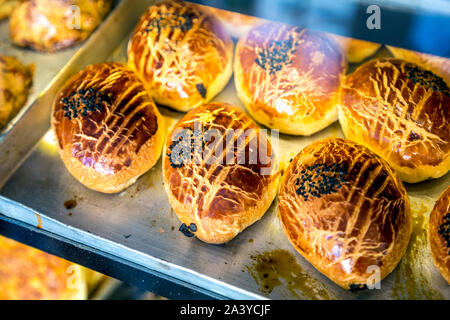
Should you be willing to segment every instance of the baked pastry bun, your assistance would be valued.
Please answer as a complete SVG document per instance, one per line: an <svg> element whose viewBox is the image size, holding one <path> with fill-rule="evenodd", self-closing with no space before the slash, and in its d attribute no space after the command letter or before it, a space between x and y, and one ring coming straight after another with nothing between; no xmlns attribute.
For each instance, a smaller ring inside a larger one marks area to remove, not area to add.
<svg viewBox="0 0 450 320"><path fill-rule="evenodd" d="M188 111L209 101L220 92L228 83L232 73L233 43L221 24L209 11L200 6L186 2L167 0L158 3L150 7L141 18L129 42L128 55L129 64L140 76L151 90L154 100L159 104L165 105L180 111Z"/></svg>
<svg viewBox="0 0 450 320"><path fill-rule="evenodd" d="M450 168L450 90L442 79L431 72L423 69L416 65L402 60L385 58L372 60L359 67L347 77L342 90L339 119L343 131L346 137L364 145L387 160L404 182L415 183L431 178L437 178L446 174Z"/></svg>
<svg viewBox="0 0 450 320"><path fill-rule="evenodd" d="M412 230L412 221L408 196L401 181L386 162L368 149L351 141L337 138L318 141L304 148L291 162L282 179L279 196L279 214L285 233L296 250L321 272L344 289L359 289L370 283L370 279L374 274L375 267L379 268L380 280L387 276L399 262L406 251Z"/></svg>
<svg viewBox="0 0 450 320"><path fill-rule="evenodd" d="M259 26L253 29L245 36L239 40L236 49L234 70L237 93L249 112L256 121L270 128L277 129L283 133L295 135L311 135L323 129L337 120L338 93L346 68L344 56L338 45L325 34L306 29L270 22Z"/></svg>
<svg viewBox="0 0 450 320"><path fill-rule="evenodd" d="M446 281L450 286L450 187L448 187L441 195L437 201L430 215L428 235L432 254L435 264Z"/></svg>
<svg viewBox="0 0 450 320"><path fill-rule="evenodd" d="M106 193L116 193L123 190L135 182L137 178L149 170L157 161L160 156L165 135L164 120L142 82L134 72L125 65L117 63L103 63L89 66L71 78L64 86L56 96L54 100L51 123L58 142L60 155L69 172L80 182L90 189Z"/></svg>
<svg viewBox="0 0 450 320"><path fill-rule="evenodd" d="M16 57L0 55L0 130L13 118L14 118L27 101L30 89L32 85L32 81L34 70L34 65L25 66Z"/></svg>
<svg viewBox="0 0 450 320"><path fill-rule="evenodd" d="M197 108L190 112L175 125L166 140L163 158L163 176L165 189L172 207L183 224L180 230L188 236L195 236L206 243L219 244L228 242L246 228L261 218L269 208L277 192L279 177L276 157L268 140L255 123L240 109L225 103L210 103Z"/></svg>
<svg viewBox="0 0 450 320"><path fill-rule="evenodd" d="M388 50L391 52L394 57L400 59L417 64L423 68L431 71L445 80L448 86L450 86L450 59L429 54L422 53L391 46L387 46Z"/></svg>
<svg viewBox="0 0 450 320"><path fill-rule="evenodd" d="M328 34L331 36L340 44L344 51L346 55L347 61L351 63L360 63L365 60L372 56L381 48L380 44L362 40L331 34Z"/></svg>
<svg viewBox="0 0 450 320"><path fill-rule="evenodd" d="M88 298L88 292L85 277L85 270L83 267L4 237L0 237L0 300L84 300Z"/></svg>
<svg viewBox="0 0 450 320"><path fill-rule="evenodd" d="M112 0L27 0L16 6L11 14L10 21L10 36L13 43L19 46L31 48L39 51L50 52L54 52L65 48L70 47L83 41L92 33L103 20L112 7ZM74 6L78 6L79 10L73 10Z"/></svg>
<svg viewBox="0 0 450 320"><path fill-rule="evenodd" d="M212 7L206 7L222 24L227 32L234 38L238 39L246 34L253 28L263 23L267 22L266 20L259 18L230 11L220 9Z"/></svg>

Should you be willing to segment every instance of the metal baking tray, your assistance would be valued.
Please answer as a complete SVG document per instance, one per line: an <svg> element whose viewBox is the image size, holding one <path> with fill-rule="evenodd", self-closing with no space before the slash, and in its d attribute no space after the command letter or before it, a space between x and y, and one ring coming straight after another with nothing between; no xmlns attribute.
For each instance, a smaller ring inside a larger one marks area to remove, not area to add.
<svg viewBox="0 0 450 320"><path fill-rule="evenodd" d="M124 0L101 27L70 61L32 107L39 117L27 113L8 136L0 144L0 212L9 219L37 227L42 230L80 245L141 267L148 272L217 297L234 299L450 299L450 288L434 266L427 242L426 232L428 217L437 197L450 184L450 174L437 180L407 186L414 212L414 231L407 253L393 273L381 282L381 289L350 292L342 289L325 277L295 251L284 234L277 213L276 200L263 218L225 245L210 245L193 238L187 238L177 231L180 223L170 206L163 187L161 161L133 185L120 194L108 195L88 190L71 176L58 156L54 136L49 129L50 105L56 91L67 77L89 64L105 61L126 61L126 46L131 33L140 16L153 1L130 1ZM316 140L328 137L343 137L339 124L336 123L311 137L297 137L281 135L278 152L282 167L304 147ZM237 96L232 78L226 89L214 99L244 108ZM161 111L170 127L184 115L160 106ZM376 55L385 56L388 52L382 49Z"/></svg>

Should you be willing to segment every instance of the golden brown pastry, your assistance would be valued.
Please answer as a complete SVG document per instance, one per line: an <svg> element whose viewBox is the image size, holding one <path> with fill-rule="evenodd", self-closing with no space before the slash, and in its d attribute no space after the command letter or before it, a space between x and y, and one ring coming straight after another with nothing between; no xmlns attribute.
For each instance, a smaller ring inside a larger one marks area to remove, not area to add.
<svg viewBox="0 0 450 320"><path fill-rule="evenodd" d="M238 39L246 34L253 28L263 23L267 22L266 20L259 18L230 11L220 9L212 7L205 7L209 9L213 15L224 25L226 31L233 37Z"/></svg>
<svg viewBox="0 0 450 320"><path fill-rule="evenodd" d="M359 63L374 55L381 47L380 44L362 40L351 38L335 35L330 34L342 47L346 55L348 62L353 63Z"/></svg>
<svg viewBox="0 0 450 320"><path fill-rule="evenodd" d="M283 133L298 135L310 135L323 129L337 120L338 93L346 68L344 56L337 44L324 34L309 30L275 23L267 23L253 29L239 41L236 48L235 67L235 83L239 97L255 120L271 128L278 129Z"/></svg>
<svg viewBox="0 0 450 320"><path fill-rule="evenodd" d="M364 145L387 160L392 167L396 170L402 180L411 183L415 183L431 178L437 178L446 174L450 168L450 92L448 87L442 79L431 72L423 69L416 65L402 60L385 58L381 59L371 60L360 67L347 77L342 90L339 119L343 131L346 137Z"/></svg>
<svg viewBox="0 0 450 320"><path fill-rule="evenodd" d="M137 178L149 170L157 161L160 156L165 134L164 121L144 85L135 73L128 66L117 63L102 63L93 66L89 66L71 78L55 97L52 114L52 126L58 141L60 155L69 172L80 182L91 189L106 193L115 193L123 190L135 182Z"/></svg>
<svg viewBox="0 0 450 320"><path fill-rule="evenodd" d="M441 195L437 201L431 213L430 217L428 235L432 254L435 264L446 281L450 286L450 187L448 187Z"/></svg>
<svg viewBox="0 0 450 320"><path fill-rule="evenodd" d="M10 23L10 36L14 44L24 47L29 47L41 51L52 52L72 46L85 40L97 27L103 20L112 7L112 0L27 0L16 7L11 14ZM77 6L80 11L72 10L73 6Z"/></svg>
<svg viewBox="0 0 450 320"><path fill-rule="evenodd" d="M345 289L359 289L370 283L371 278L374 274L375 267L379 268L380 280L387 276L399 262L406 250L412 230L412 222L408 197L401 181L387 163L368 149L349 140L335 138L317 141L303 149L290 164L283 177L279 195L279 214L285 233L298 252L330 279Z"/></svg>
<svg viewBox="0 0 450 320"><path fill-rule="evenodd" d="M4 237L0 237L0 300L82 300L87 299L88 293L85 278L84 268L62 259Z"/></svg>
<svg viewBox="0 0 450 320"><path fill-rule="evenodd" d="M0 20L7 18L11 13L16 6L21 2L26 1L24 0L0 0Z"/></svg>
<svg viewBox="0 0 450 320"><path fill-rule="evenodd" d="M180 229L186 236L195 236L206 243L221 244L229 241L246 228L261 218L270 206L276 194L279 178L276 158L270 144L254 122L240 109L225 103L210 103L197 108L190 112L176 124L166 139L163 161L163 174L164 184L171 206L183 224ZM230 130L235 130L233 135Z"/></svg>
<svg viewBox="0 0 450 320"><path fill-rule="evenodd" d="M450 59L437 56L404 49L390 46L387 46L388 50L392 53L395 58L401 59L417 64L423 68L431 71L445 80L448 86L450 86Z"/></svg>
<svg viewBox="0 0 450 320"><path fill-rule="evenodd" d="M17 114L27 101L28 95L31 87L34 70L34 65L24 66L16 57L0 55L0 130Z"/></svg>
<svg viewBox="0 0 450 320"><path fill-rule="evenodd" d="M232 73L233 44L229 36L224 30L220 22L205 9L197 5L178 1L170 0L159 2L148 9L139 22L129 43L128 54L129 65L135 70L148 85L156 102L173 108L180 111L187 111L209 101L227 85Z"/></svg>

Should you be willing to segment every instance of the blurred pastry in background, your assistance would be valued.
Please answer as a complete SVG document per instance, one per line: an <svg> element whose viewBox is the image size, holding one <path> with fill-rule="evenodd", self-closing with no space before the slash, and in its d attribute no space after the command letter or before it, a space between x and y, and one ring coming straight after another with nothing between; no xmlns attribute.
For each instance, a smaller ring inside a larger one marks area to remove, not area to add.
<svg viewBox="0 0 450 320"><path fill-rule="evenodd" d="M60 156L69 172L80 182L90 189L106 193L117 193L125 189L132 184L143 174L152 168L160 157L165 137L165 126L164 119L159 112L144 84L133 70L124 64L111 62L92 65L87 67L69 79L56 96L53 105L51 124L57 138Z"/></svg>
<svg viewBox="0 0 450 320"><path fill-rule="evenodd" d="M342 91L339 118L342 130L347 138L362 144L381 156L395 169L404 182L415 183L431 178L440 178L450 170L450 91L444 80L430 71L423 69L418 65L397 59L385 58L371 60L362 65L346 78Z"/></svg>
<svg viewBox="0 0 450 320"><path fill-rule="evenodd" d="M11 13L15 7L16 6L21 2L22 2L26 0L0 0L0 20L4 19L10 16Z"/></svg>
<svg viewBox="0 0 450 320"><path fill-rule="evenodd" d="M279 195L279 214L283 228L288 238L297 251L320 271L341 287L352 290L365 288L368 284L375 285L371 280L376 271L380 281L392 272L403 256L407 248L412 230L412 220L408 196L402 182L388 163L367 148L349 140L331 138L317 141L304 148L291 162L283 177Z"/></svg>
<svg viewBox="0 0 450 320"><path fill-rule="evenodd" d="M235 12L224 10L212 7L204 7L212 12L217 19L223 24L227 32L234 38L239 39L246 34L253 28L263 23L267 22L267 20L247 15L242 14Z"/></svg>
<svg viewBox="0 0 450 320"><path fill-rule="evenodd" d="M92 33L103 20L112 7L112 0L28 0L15 7L10 18L10 36L13 43L19 46L31 48L39 51L52 52L70 47L83 41Z"/></svg>
<svg viewBox="0 0 450 320"><path fill-rule="evenodd" d="M4 237L0 236L0 300L83 300L88 298L88 290L86 280L86 269L78 265L9 239Z"/></svg>
<svg viewBox="0 0 450 320"><path fill-rule="evenodd" d="M25 66L16 57L0 55L0 130L16 115L25 104L28 98L29 92L32 85L32 81L34 70L34 65Z"/></svg>
<svg viewBox="0 0 450 320"><path fill-rule="evenodd" d="M128 55L129 64L141 77L147 84L154 99L158 103L180 111L188 111L210 101L214 97L227 85L232 74L233 43L220 22L206 8L186 2L167 0L158 3L152 6L144 13L135 30L129 42Z"/></svg>
<svg viewBox="0 0 450 320"><path fill-rule="evenodd" d="M428 235L432 254L435 264L446 281L450 286L450 185L441 195L437 201L430 215Z"/></svg>
<svg viewBox="0 0 450 320"><path fill-rule="evenodd" d="M337 120L339 99L338 95L346 70L346 63L344 54L338 44L324 33L277 23L266 23L251 30L248 34L241 38L237 44L234 69L236 89L241 100L254 119L265 126L287 134L309 136L325 128Z"/></svg>
<svg viewBox="0 0 450 320"><path fill-rule="evenodd" d="M450 86L450 59L429 54L422 53L418 52L395 47L391 46L387 46L388 49L392 54L395 58L403 59L409 62L415 63L423 68L431 71L445 80L448 86Z"/></svg>
<svg viewBox="0 0 450 320"><path fill-rule="evenodd" d="M188 113L173 127L166 140L163 158L163 172L164 186L171 206L183 224L179 230L189 237L195 236L206 243L219 244L228 242L245 229L263 217L276 196L280 174L277 165L277 159L270 143L253 120L237 107L224 103L209 103L195 109Z"/></svg>
<svg viewBox="0 0 450 320"><path fill-rule="evenodd" d="M380 49L382 45L377 43L356 39L346 37L332 34L327 34L334 38L340 44L344 51L348 62L357 64L371 57Z"/></svg>

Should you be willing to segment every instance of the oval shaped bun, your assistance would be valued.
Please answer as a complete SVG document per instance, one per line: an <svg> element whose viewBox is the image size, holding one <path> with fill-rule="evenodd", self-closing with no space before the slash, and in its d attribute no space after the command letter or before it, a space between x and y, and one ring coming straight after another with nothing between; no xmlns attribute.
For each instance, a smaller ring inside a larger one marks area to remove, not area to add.
<svg viewBox="0 0 450 320"><path fill-rule="evenodd" d="M181 222L187 226L194 224L194 230L191 234L208 243L219 244L229 241L246 228L261 218L270 206L277 192L279 177L276 157L269 143L257 125L240 109L225 103L209 103L193 110L177 123L166 140L163 162L163 173L164 185L171 205ZM179 147L184 145L188 147L184 156L180 156ZM179 134L188 134L182 143L178 139ZM231 133L231 128L237 134L226 137ZM212 134L208 139L208 133Z"/></svg>
<svg viewBox="0 0 450 320"><path fill-rule="evenodd" d="M437 201L431 213L430 217L428 234L432 254L435 264L449 285L450 283L450 187L448 187L441 195Z"/></svg>
<svg viewBox="0 0 450 320"><path fill-rule="evenodd" d="M52 52L73 46L85 40L101 23L112 7L113 0L73 0L69 1L65 0L27 0L17 5L11 14L10 21L10 35L12 42L19 46L28 47L39 51ZM75 17L78 13L71 7L75 5L79 8L79 20ZM74 27L69 27L72 22ZM79 22L79 26L75 24Z"/></svg>
<svg viewBox="0 0 450 320"><path fill-rule="evenodd" d="M337 109L339 89L346 69L344 56L338 44L322 33L276 23L265 23L253 29L238 42L236 49L235 66L235 82L237 91L241 100L255 120L270 128L278 129L283 133L297 135L310 135L323 129L337 120Z"/></svg>
<svg viewBox="0 0 450 320"><path fill-rule="evenodd" d="M283 177L279 195L279 212L284 231L292 244L299 253L330 279L345 289L363 288L374 274L375 267L379 268L380 281L393 270L406 251L412 230L412 223L408 196L401 181L387 163L368 149L351 141L337 138L321 140L310 145L303 149L290 164Z"/></svg>
<svg viewBox="0 0 450 320"><path fill-rule="evenodd" d="M144 14L140 20L129 43L128 52L129 65L139 74L151 90L154 100L159 104L168 106L180 111L188 111L204 103L208 102L226 86L232 74L233 43L218 20L205 9L197 5L185 2L166 0L151 6Z"/></svg>
<svg viewBox="0 0 450 320"><path fill-rule="evenodd" d="M165 132L163 119L141 81L133 71L125 65L117 63L102 63L95 65L89 66L71 78L55 97L52 114L52 126L58 142L60 155L69 172L80 182L90 189L106 193L115 193L123 190L135 182L139 176L148 171L157 161L161 153Z"/></svg>
<svg viewBox="0 0 450 320"><path fill-rule="evenodd" d="M443 80L429 71L422 69L417 65L396 59L376 59L368 62L358 68L347 77L342 90L339 119L343 132L347 138L364 145L387 160L404 182L415 183L431 178L437 178L446 174L450 168L450 90Z"/></svg>
<svg viewBox="0 0 450 320"><path fill-rule="evenodd" d="M0 55L0 131L12 119L17 115L28 99L28 95L32 86L34 71L35 67L33 64L27 66L23 64L16 58L12 56Z"/></svg>
<svg viewBox="0 0 450 320"><path fill-rule="evenodd" d="M1 236L0 237L0 288L0 300L84 300L88 298L85 269L80 266L33 248Z"/></svg>

